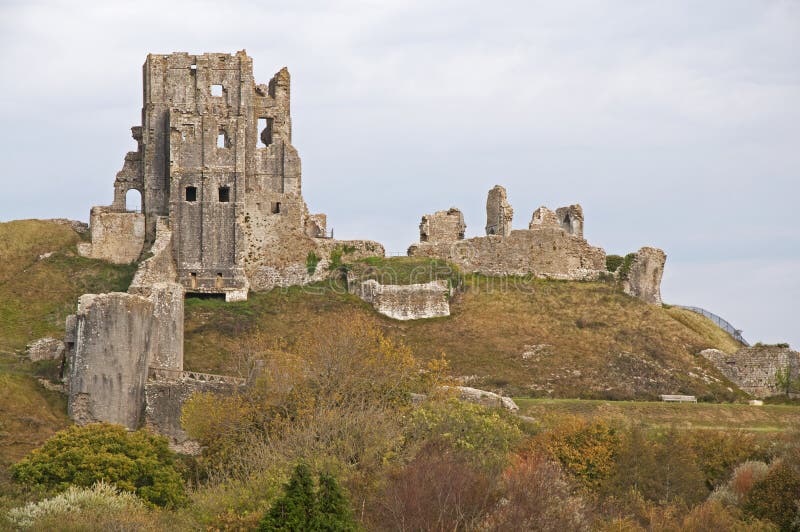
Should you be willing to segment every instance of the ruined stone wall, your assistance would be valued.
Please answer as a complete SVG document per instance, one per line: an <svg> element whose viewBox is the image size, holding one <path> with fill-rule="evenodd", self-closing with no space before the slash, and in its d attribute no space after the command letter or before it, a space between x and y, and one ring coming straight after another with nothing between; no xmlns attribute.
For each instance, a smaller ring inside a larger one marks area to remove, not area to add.
<svg viewBox="0 0 800 532"><path fill-rule="evenodd" d="M170 446L174 451L186 454L196 454L200 450L198 444L190 439L183 429L180 421L182 408L186 401L195 393L204 393L231 394L243 389L243 385L234 381L216 380L211 381L194 379L181 374L174 378L163 378L151 379L145 386L146 406L144 415L145 421L143 425L156 433L167 437L170 442Z"/></svg>
<svg viewBox="0 0 800 532"><path fill-rule="evenodd" d="M167 104L169 179L168 187L169 213L174 233L173 244L179 282L189 291L218 293L230 290L246 290L246 280L244 272L245 238L239 226L244 214L248 136L254 92L251 59L241 52L234 55L221 54L149 56L146 65L150 82L144 106L149 107L156 102ZM154 191L154 186L145 175L146 188ZM152 83L153 79L165 79L164 83Z"/></svg>
<svg viewBox="0 0 800 532"><path fill-rule="evenodd" d="M507 199L507 194L504 187L497 185L489 191L487 199L486 210L487 214L486 235L492 235L509 236L512 228L513 210Z"/></svg>
<svg viewBox="0 0 800 532"><path fill-rule="evenodd" d="M666 254L660 249L649 247L643 247L637 252L629 270L624 273L625 277L622 281L623 291L648 303L658 305L662 304L660 286L666 259Z"/></svg>
<svg viewBox="0 0 800 532"><path fill-rule="evenodd" d="M575 204L567 207L558 208L555 213L560 227L570 234L571 234L583 239L583 230L584 218L582 208L580 205Z"/></svg>
<svg viewBox="0 0 800 532"><path fill-rule="evenodd" d="M144 404L144 390L149 362L153 309L153 303L147 298L125 293L89 294L81 296L75 320L75 343L69 364L69 394L68 409L70 417L79 424L101 421L120 424L130 428L138 428Z"/></svg>
<svg viewBox="0 0 800 532"><path fill-rule="evenodd" d="M119 212L107 207L92 207L90 217L91 243L79 243L78 252L81 256L105 260L117 264L128 264L137 260L142 252L145 240L145 218L143 214L134 212Z"/></svg>
<svg viewBox="0 0 800 532"><path fill-rule="evenodd" d="M151 256L140 264L128 293L91 294L80 297L77 314L67 318L65 339L67 367L68 410L71 418L78 423L101 421L121 424L132 429L140 427L145 406L145 387L150 369L181 371L183 366L184 310L184 289L177 283L171 243L172 235L167 217L159 217L157 237L151 249Z"/></svg>
<svg viewBox="0 0 800 532"><path fill-rule="evenodd" d="M793 379L800 379L800 353L787 348L774 346L754 346L741 349L732 355L715 349L702 350L701 355L711 361L722 374L744 391L756 397L767 397L784 394L783 390L778 389L775 376L779 370L783 371L789 367Z"/></svg>
<svg viewBox="0 0 800 532"><path fill-rule="evenodd" d="M478 237L452 243L427 244L421 243L411 246L408 251L409 255L444 259L454 263L465 273L479 273L487 275L531 275L558 279L581 280L596 278L600 271L605 271L605 252L600 248L590 246L585 240L569 234L559 228L551 227L533 231L529 230L515 230L507 237L496 236Z"/></svg>
<svg viewBox="0 0 800 532"><path fill-rule="evenodd" d="M445 242L450 242L464 239L466 228L464 221L463 215L459 209L451 208L446 211L438 211L431 215L424 215L419 226L420 232L420 241L432 243Z"/></svg>
<svg viewBox="0 0 800 532"><path fill-rule="evenodd" d="M337 249L348 251L342 253L342 262L350 262L369 257L384 256L385 252L383 246L378 242L366 240L309 239L300 241L307 245L296 248L298 241L277 241L275 245L285 247L286 253L282 256L282 260L255 268L248 273L252 289L260 291L270 290L277 287L284 287L309 284L327 279L330 273L331 253ZM308 271L308 252L312 253L320 260L312 272Z"/></svg>
<svg viewBox="0 0 800 532"><path fill-rule="evenodd" d="M561 227L558 219L553 211L542 205L533 212L531 221L529 224L529 230L533 230L549 228L557 228Z"/></svg>
<svg viewBox="0 0 800 532"><path fill-rule="evenodd" d="M449 289L447 281L439 280L421 284L399 285L382 285L373 279L361 282L357 281L351 284L351 291L370 304L381 314L397 320L409 320L448 316L450 315L449 302Z"/></svg>

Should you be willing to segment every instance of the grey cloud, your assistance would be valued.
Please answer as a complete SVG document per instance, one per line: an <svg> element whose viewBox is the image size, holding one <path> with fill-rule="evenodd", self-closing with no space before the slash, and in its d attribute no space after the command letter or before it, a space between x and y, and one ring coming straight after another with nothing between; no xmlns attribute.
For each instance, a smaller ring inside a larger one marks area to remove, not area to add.
<svg viewBox="0 0 800 532"><path fill-rule="evenodd" d="M486 190L498 182L507 186L521 228L537 206L583 203L589 239L613 252L627 252L647 243L665 248L669 256L663 294L667 300L698 305L738 318L753 339L788 340L800 346L800 333L789 317L800 288L782 273L782 283L766 283L761 276L793 271L800 257L800 232L795 216L800 166L800 4L792 1L658 1L486 2L473 1L201 2L4 1L0 6L0 68L4 74L0 103L0 181L14 193L0 195L0 219L59 216L87 219L90 205L109 203L113 178L132 142L128 128L139 121L142 63L147 52L249 50L259 79L266 80L284 64L293 72L294 141L303 158L305 193L312 210L327 212L338 237L373 237L398 252L417 239L416 227L421 214L454 205L464 209L470 235L481 231ZM739 264L734 273L722 275L708 264Z"/></svg>

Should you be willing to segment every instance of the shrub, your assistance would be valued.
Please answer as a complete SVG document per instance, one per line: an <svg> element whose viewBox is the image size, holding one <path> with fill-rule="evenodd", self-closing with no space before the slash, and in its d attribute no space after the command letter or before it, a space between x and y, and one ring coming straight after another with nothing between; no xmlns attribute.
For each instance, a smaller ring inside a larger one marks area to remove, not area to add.
<svg viewBox="0 0 800 532"><path fill-rule="evenodd" d="M297 465L291 478L284 488L284 495L275 502L260 523L259 531L352 531L358 528L354 520L347 499L333 476L322 473L319 477L319 489L315 491L309 467L302 463Z"/></svg>
<svg viewBox="0 0 800 532"><path fill-rule="evenodd" d="M754 434L741 431L707 431L687 431L684 435L684 440L687 446L697 455L698 465L703 472L708 489L713 489L728 481L736 465L751 460L765 460L769 458L767 451L759 442Z"/></svg>
<svg viewBox="0 0 800 532"><path fill-rule="evenodd" d="M522 441L522 433L516 421L503 410L452 399L440 401L433 401L412 412L412 437L418 441L439 442L461 452L475 463L490 469L501 469L506 465L509 452Z"/></svg>
<svg viewBox="0 0 800 532"><path fill-rule="evenodd" d="M636 256L636 253L628 253L624 258L621 264L618 269L618 276L620 280L624 280L628 279L631 267Z"/></svg>
<svg viewBox="0 0 800 532"><path fill-rule="evenodd" d="M769 471L763 479L754 483L743 503L742 507L748 514L761 519L767 519L779 526L782 531L798 530L793 526L800 515L798 504L800 500L800 475L797 464L790 464L784 460L779 460L771 466Z"/></svg>
<svg viewBox="0 0 800 532"><path fill-rule="evenodd" d="M371 519L371 528L382 530L467 530L475 529L495 500L491 476L474 465L464 454L440 445L428 444L420 450L412 461L390 478L377 503Z"/></svg>
<svg viewBox="0 0 800 532"><path fill-rule="evenodd" d="M120 491L112 485L101 481L88 488L71 486L67 490L53 497L37 502L30 503L25 506L12 509L8 513L8 519L14 525L21 528L30 528L40 521L46 519L87 510L100 510L112 513L121 513L143 508L144 504L139 498L128 492Z"/></svg>
<svg viewBox="0 0 800 532"><path fill-rule="evenodd" d="M595 488L610 475L614 465L614 461L620 445L620 437L616 429L603 420L597 420L590 422L577 418L573 418L564 421L553 430L543 435L543 448L562 465L566 471L575 476L580 483L589 488Z"/></svg>
<svg viewBox="0 0 800 532"><path fill-rule="evenodd" d="M122 426L100 423L83 426L73 426L57 433L44 444L14 466L12 470L13 478L19 482L48 489L63 490L70 486L89 487L99 481L112 483L122 490L134 493L146 501L159 506L175 506L184 502L184 486L181 478L175 467L174 455L168 448L166 438L156 436L144 431L129 432Z"/></svg>
<svg viewBox="0 0 800 532"><path fill-rule="evenodd" d="M606 255L606 265L607 271L611 272L615 272L622 264L624 260L623 256L617 255Z"/></svg>
<svg viewBox="0 0 800 532"><path fill-rule="evenodd" d="M624 496L631 491L636 491L646 502L661 503L671 503L692 505L704 499L708 494L703 475L698 466L696 457L692 451L684 445L676 431L671 430L657 438L648 439L641 427L633 427L626 435L622 444L612 473L602 487L607 495Z"/></svg>
<svg viewBox="0 0 800 532"><path fill-rule="evenodd" d="M330 264L328 264L328 269L332 271L338 269L342 264L342 254L344 254L344 250L341 246L337 246L331 250Z"/></svg>
<svg viewBox="0 0 800 532"><path fill-rule="evenodd" d="M308 275L312 275L315 273L317 266L320 261L320 259L313 251L309 251L306 258L306 267Z"/></svg>
<svg viewBox="0 0 800 532"><path fill-rule="evenodd" d="M498 506L484 524L482 529L502 531L511 530L525 531L530 530L551 531L574 530L584 530L589 528L589 519L586 505L581 498L572 494L573 488L565 477L557 463L547 458L546 454L534 452L525 456L517 456L512 460L512 464L504 473L502 479L502 492L505 502Z"/></svg>
<svg viewBox="0 0 800 532"><path fill-rule="evenodd" d="M718 502L711 500L694 507L684 518L681 523L680 530L696 532L712 532L723 531L740 532L771 531L775 529L767 523L754 521L747 522L742 520L739 511L734 508L729 508Z"/></svg>
<svg viewBox="0 0 800 532"><path fill-rule="evenodd" d="M754 485L764 479L767 475L769 471L769 467L766 463L757 461L748 461L737 466L733 473L728 486L729 489L738 502L742 500L749 494Z"/></svg>

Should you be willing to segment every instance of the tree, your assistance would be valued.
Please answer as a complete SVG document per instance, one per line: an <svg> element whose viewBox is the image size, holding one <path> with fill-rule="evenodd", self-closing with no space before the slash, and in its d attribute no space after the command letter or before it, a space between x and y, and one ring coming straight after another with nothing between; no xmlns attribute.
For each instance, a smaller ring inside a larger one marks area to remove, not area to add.
<svg viewBox="0 0 800 532"><path fill-rule="evenodd" d="M606 495L622 497L633 490L647 501L657 503L675 503L680 501L690 505L698 503L708 495L704 476L697 464L697 460L694 451L683 443L678 432L672 429L653 439L648 438L641 427L633 427L626 436L615 463L614 470L603 486Z"/></svg>
<svg viewBox="0 0 800 532"><path fill-rule="evenodd" d="M141 430L129 433L123 426L101 423L72 427L57 433L41 447L36 449L12 468L13 479L27 485L62 491L70 486L89 487L100 481L113 484L119 489L134 493L146 501L159 506L178 506L185 500L183 481L175 466L174 455L168 448L166 438Z"/></svg>
<svg viewBox="0 0 800 532"><path fill-rule="evenodd" d="M503 473L501 485L505 503L496 505L495 509L484 524L483 529L495 531L520 531L537 530L543 532L569 530L588 530L590 522L585 502L578 495L574 495L574 486L564 474L558 463L547 456L544 452L535 451L514 458L510 467Z"/></svg>
<svg viewBox="0 0 800 532"><path fill-rule="evenodd" d="M306 464L300 463L295 468L291 478L284 488L284 493L271 507L260 523L259 530L263 532L281 531L301 532L310 531L314 532L355 531L357 527L350 510L348 501L334 477L322 472L319 477L319 489L315 492L310 469Z"/></svg>
<svg viewBox="0 0 800 532"><path fill-rule="evenodd" d="M356 530L350 508L350 504L335 478L327 473L319 473L319 488L317 494L317 502L315 515L311 522L311 529L325 531L339 531Z"/></svg>

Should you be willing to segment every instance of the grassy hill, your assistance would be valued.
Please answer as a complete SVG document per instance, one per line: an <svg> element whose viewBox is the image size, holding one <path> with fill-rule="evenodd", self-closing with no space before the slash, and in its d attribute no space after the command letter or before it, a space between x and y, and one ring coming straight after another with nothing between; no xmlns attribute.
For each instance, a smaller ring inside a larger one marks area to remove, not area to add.
<svg viewBox="0 0 800 532"><path fill-rule="evenodd" d="M696 353L710 346L730 352L739 347L731 338L705 318L681 309L651 306L626 295L613 284L467 276L461 279L462 287L451 304L451 317L400 323L379 315L363 302L346 292L342 283L331 282L252 295L247 302L231 303L205 299L187 299L185 366L189 369L214 373L240 373L255 343L291 346L313 319L335 322L355 313L363 314L410 345L418 357L429 358L444 352L449 360L453 374L473 386L528 396L634 399L652 398L661 393L689 393L708 400L733 400L743 395ZM427 280L421 259L393 258L367 262L370 278L392 277L389 270L399 279Z"/></svg>
<svg viewBox="0 0 800 532"><path fill-rule="evenodd" d="M128 290L136 265L116 266L103 261L84 258L77 255L75 246L83 237L68 225L41 220L23 220L0 224L0 334L0 354L7 355L20 352L29 341L45 336L63 334L65 316L74 312L77 299L81 294Z"/></svg>
<svg viewBox="0 0 800 532"><path fill-rule="evenodd" d="M36 377L53 374L57 368L54 362L29 363L23 355L26 344L43 336L63 337L65 316L75 311L78 297L85 293L127 290L136 266L115 266L102 261L83 258L76 255L76 245L84 236L76 232L70 225L41 220L23 220L0 224L0 343L0 486L4 467L39 445L54 432L67 425L66 401L63 395L46 390L37 382Z"/></svg>

